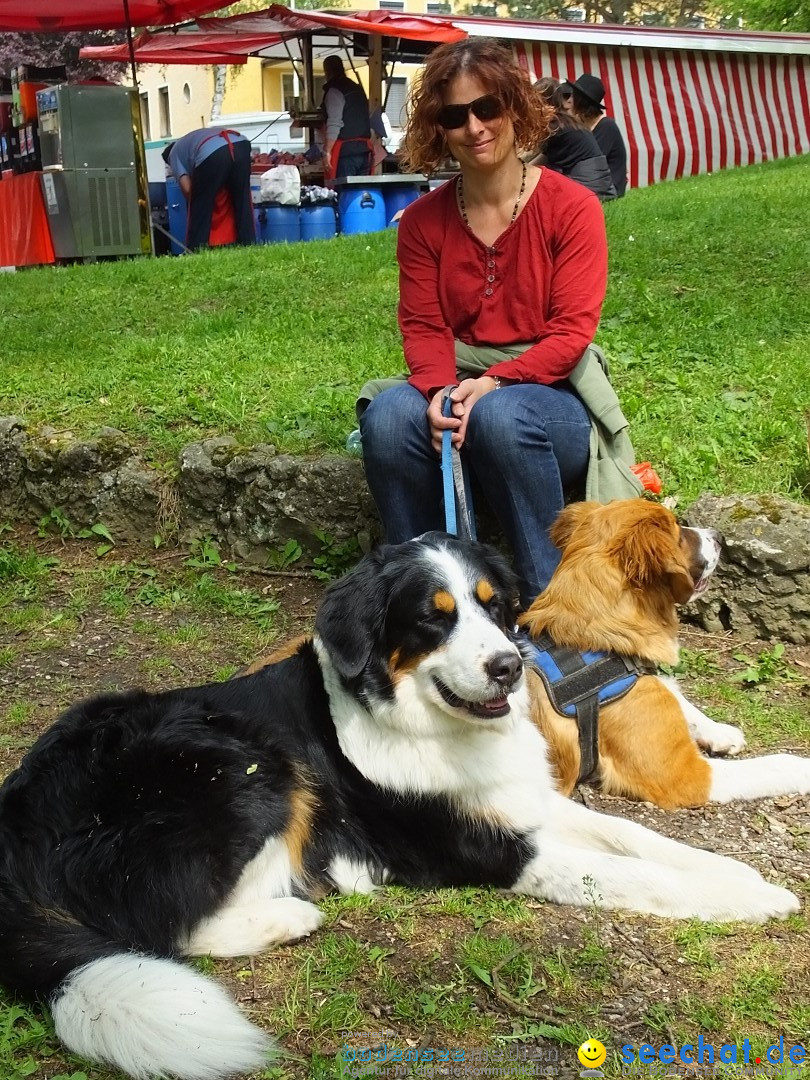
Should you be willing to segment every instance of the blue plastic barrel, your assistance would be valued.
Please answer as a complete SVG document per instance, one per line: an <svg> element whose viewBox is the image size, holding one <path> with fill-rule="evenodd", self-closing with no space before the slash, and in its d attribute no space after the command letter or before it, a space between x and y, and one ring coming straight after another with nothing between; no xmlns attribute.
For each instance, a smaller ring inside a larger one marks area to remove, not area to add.
<svg viewBox="0 0 810 1080"><path fill-rule="evenodd" d="M337 231L337 222L335 208L330 204L321 205L305 205L300 208L300 219L301 241L307 241L317 239L328 239L334 237Z"/></svg>
<svg viewBox="0 0 810 1080"><path fill-rule="evenodd" d="M340 233L347 235L384 230L386 226L386 216L385 203L380 188L371 187L367 188L351 187L341 191L338 202Z"/></svg>
<svg viewBox="0 0 810 1080"><path fill-rule="evenodd" d="M256 227L257 243L290 243L300 241L301 237L299 214L299 208L295 206L267 205L254 209L254 216Z"/></svg>
<svg viewBox="0 0 810 1080"><path fill-rule="evenodd" d="M173 255L180 255L184 248L187 231L187 207L185 198L176 179L172 177L166 177L166 189L168 220L168 228L171 235L171 250Z"/></svg>
<svg viewBox="0 0 810 1080"><path fill-rule="evenodd" d="M395 185L386 185L384 192L384 197L386 225L391 226L393 216L418 198L420 193L418 185L413 184Z"/></svg>

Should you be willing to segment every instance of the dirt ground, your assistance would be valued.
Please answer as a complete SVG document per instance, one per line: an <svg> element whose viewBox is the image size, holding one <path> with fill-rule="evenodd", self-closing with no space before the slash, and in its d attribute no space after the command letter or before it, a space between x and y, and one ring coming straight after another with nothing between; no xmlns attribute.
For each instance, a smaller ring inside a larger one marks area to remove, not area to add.
<svg viewBox="0 0 810 1080"><path fill-rule="evenodd" d="M668 813L586 790L581 797L593 808L631 818L676 839L741 858L803 898L803 914L763 927L709 927L606 913L568 909L471 890L420 895L401 889L369 899L329 899L325 928L308 941L254 960L209 964L253 1016L278 1034L286 1056L266 1077L329 1077L358 1072L340 1062L341 1049L386 1044L399 1047L518 1047L561 1077L579 1075L575 1049L585 1033L601 1036L610 1047L695 1041L734 1042L748 1036L760 1047L779 1038L810 1047L810 813L810 800L800 795ZM0 540L18 551L33 551L38 561L32 572L0 581L0 778L14 768L29 745L70 702L103 689L141 686L164 688L226 677L276 644L309 629L322 585L303 570L275 573L187 565L188 553L121 551L97 558L92 544L46 540L17 529ZM762 684L726 692L742 663L733 654L772 655L773 643L746 643L684 627L683 642L695 669L684 678L689 696L729 723L742 711L752 750L810 752L810 648L789 646ZM41 1080L80 1069L45 1044L30 1075ZM111 1080L112 1073L90 1069L88 1080ZM614 1055L605 1067L608 1076L621 1074Z"/></svg>

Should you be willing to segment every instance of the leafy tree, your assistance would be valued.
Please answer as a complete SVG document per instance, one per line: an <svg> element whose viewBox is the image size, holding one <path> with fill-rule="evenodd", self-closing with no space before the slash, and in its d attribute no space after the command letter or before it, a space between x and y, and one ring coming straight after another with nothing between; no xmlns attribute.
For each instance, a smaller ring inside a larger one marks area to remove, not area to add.
<svg viewBox="0 0 810 1080"><path fill-rule="evenodd" d="M810 33L810 0L739 0L734 13L740 17L745 28L800 33Z"/></svg>
<svg viewBox="0 0 810 1080"><path fill-rule="evenodd" d="M78 59L81 46L115 44L125 40L123 32L97 31L95 32L43 33L9 33L0 35L0 74L8 76L12 68L24 64L31 64L39 67L66 66L68 79L73 80L100 77L115 82L119 81L126 70L126 65L94 62Z"/></svg>
<svg viewBox="0 0 810 1080"><path fill-rule="evenodd" d="M566 0L509 0L508 5L510 17L542 20L571 19L573 9L584 12L584 22L601 22L617 25L669 26L686 27L699 25L714 26L727 25L732 19L731 5L741 0ZM746 3L790 3L790 0L742 0ZM796 0L807 4L810 0Z"/></svg>

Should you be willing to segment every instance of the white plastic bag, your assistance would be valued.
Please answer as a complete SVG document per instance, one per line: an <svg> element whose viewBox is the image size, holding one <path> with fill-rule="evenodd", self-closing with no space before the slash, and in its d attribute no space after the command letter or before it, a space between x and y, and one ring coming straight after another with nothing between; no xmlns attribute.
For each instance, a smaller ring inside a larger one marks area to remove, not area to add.
<svg viewBox="0 0 810 1080"><path fill-rule="evenodd" d="M300 201L301 180L298 168L293 165L279 165L268 170L261 175L261 199L265 202L272 202L289 206L298 205Z"/></svg>

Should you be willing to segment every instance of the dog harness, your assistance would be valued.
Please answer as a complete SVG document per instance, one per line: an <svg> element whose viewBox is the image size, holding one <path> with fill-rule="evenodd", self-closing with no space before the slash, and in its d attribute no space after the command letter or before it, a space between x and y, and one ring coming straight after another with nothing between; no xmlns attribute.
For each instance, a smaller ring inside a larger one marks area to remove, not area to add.
<svg viewBox="0 0 810 1080"><path fill-rule="evenodd" d="M600 707L620 699L633 687L641 675L655 673L655 666L640 660L611 652L581 652L573 648L558 645L545 633L531 643L533 651L530 663L541 677L550 702L558 713L577 719L580 754L580 769L577 783L583 783L595 775L598 765L598 721Z"/></svg>

